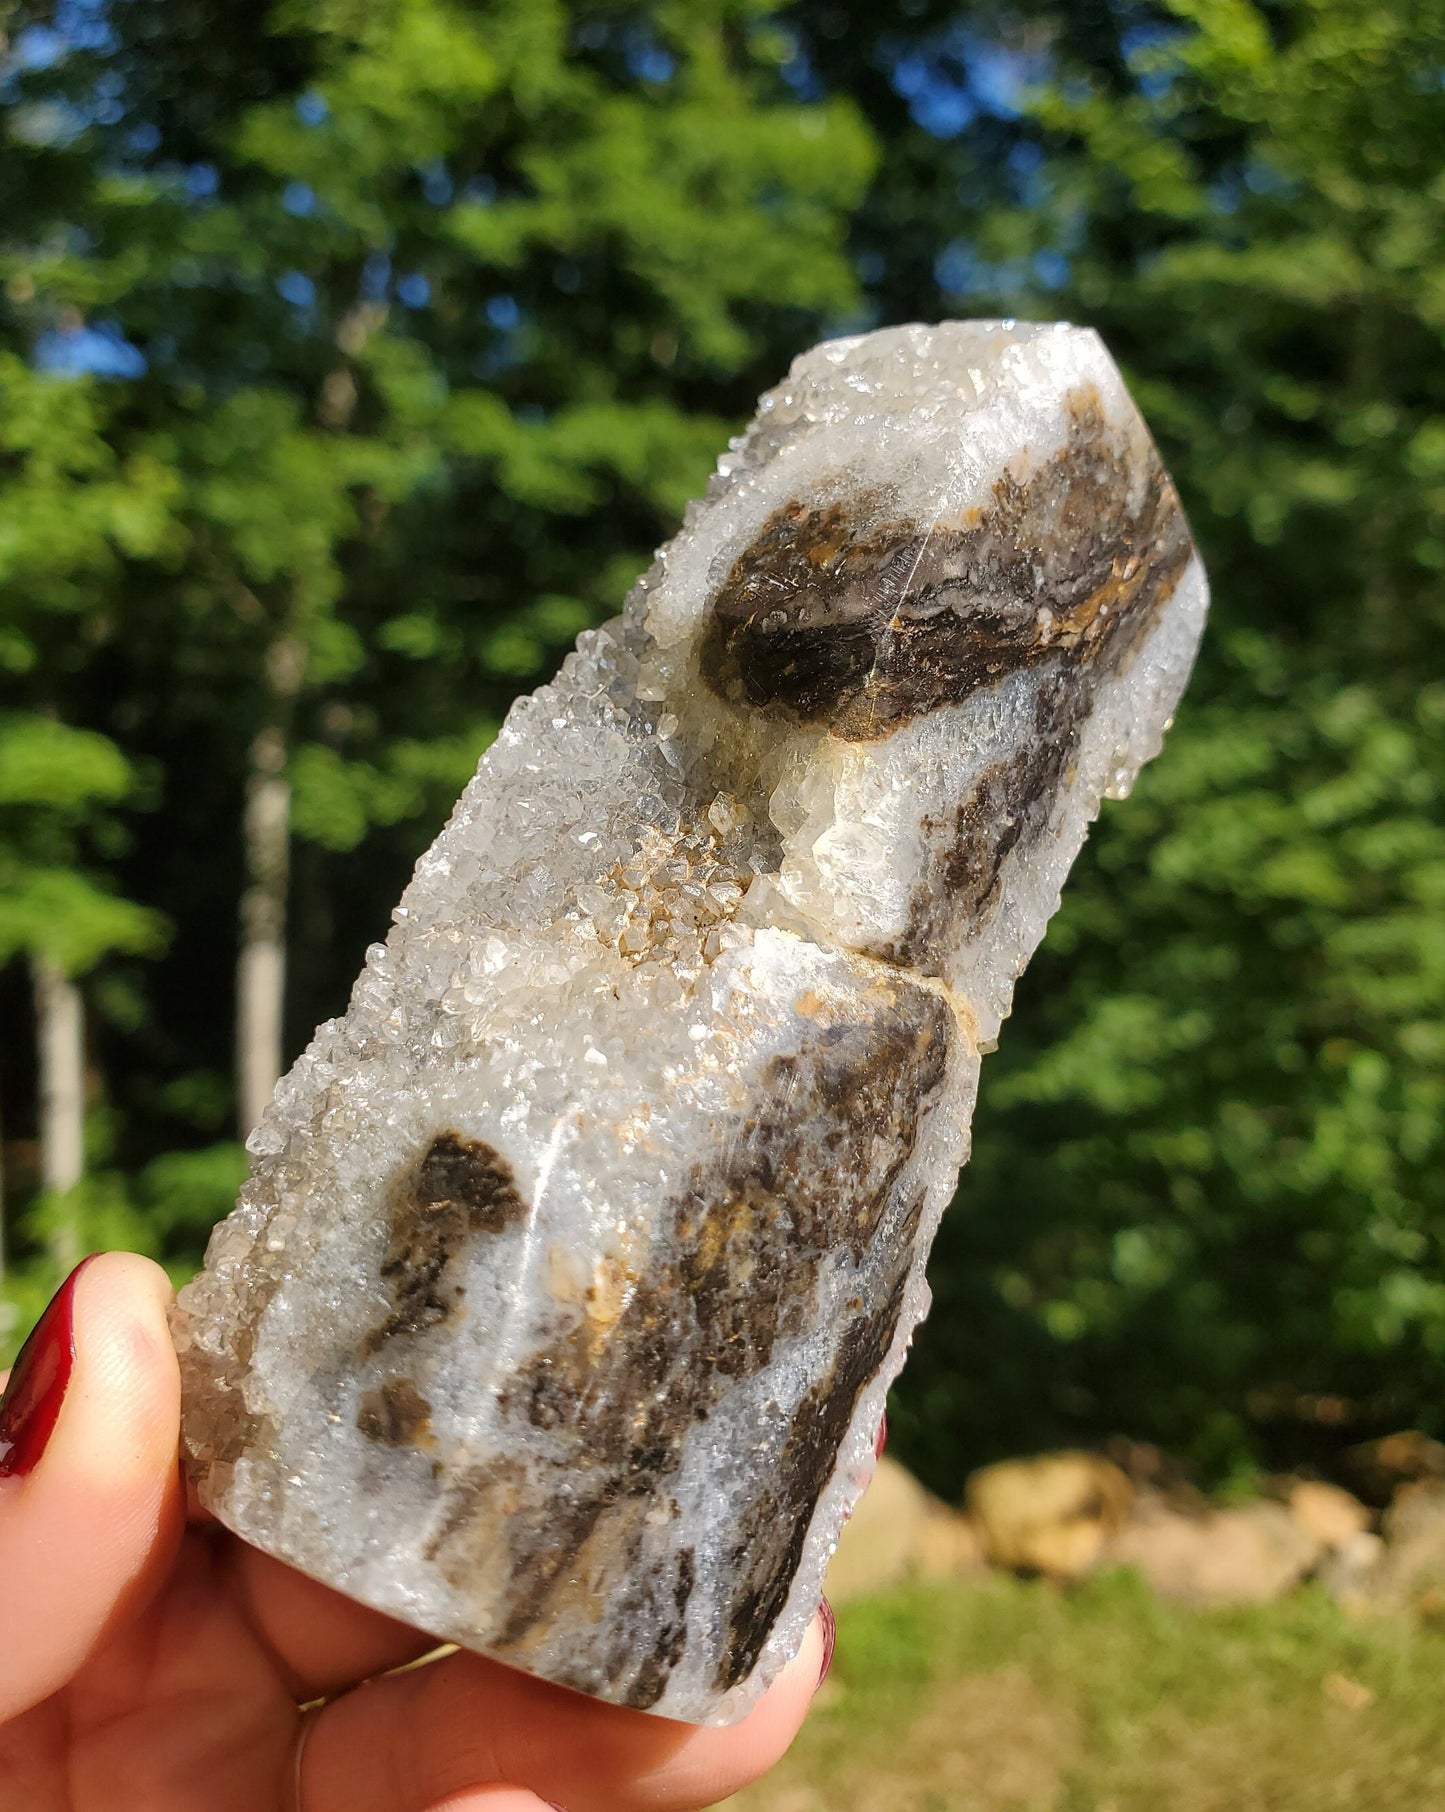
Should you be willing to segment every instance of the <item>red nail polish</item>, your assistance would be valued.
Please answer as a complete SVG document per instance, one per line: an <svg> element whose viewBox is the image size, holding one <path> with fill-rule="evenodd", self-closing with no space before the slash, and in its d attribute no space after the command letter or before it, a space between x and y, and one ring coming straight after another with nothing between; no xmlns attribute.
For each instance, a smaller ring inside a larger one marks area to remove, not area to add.
<svg viewBox="0 0 1445 1812"><path fill-rule="evenodd" d="M826 1680L832 1664L836 1642L836 1621L834 1612L828 1600L824 1597L819 1603L819 1616L822 1627L823 1645L823 1654L818 1683L819 1689Z"/></svg>
<svg viewBox="0 0 1445 1812"><path fill-rule="evenodd" d="M72 1371L75 1357L73 1315L76 1282L90 1259L75 1268L47 1308L21 1348L0 1405L0 1479L28 1475L39 1462L56 1425Z"/></svg>
<svg viewBox="0 0 1445 1812"><path fill-rule="evenodd" d="M886 1446L888 1430L886 1410L881 1416L875 1441L875 1458L881 1458Z"/></svg>

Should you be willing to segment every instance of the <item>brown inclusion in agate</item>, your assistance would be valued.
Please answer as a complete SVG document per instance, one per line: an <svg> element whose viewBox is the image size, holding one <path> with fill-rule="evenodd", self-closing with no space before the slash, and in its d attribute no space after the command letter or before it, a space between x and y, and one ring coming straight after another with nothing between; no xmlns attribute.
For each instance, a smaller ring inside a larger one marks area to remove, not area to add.
<svg viewBox="0 0 1445 1812"><path fill-rule="evenodd" d="M974 520L948 527L895 519L864 530L879 507L877 497L811 506L796 501L777 511L734 563L718 594L700 651L701 674L713 691L733 704L776 710L850 741L873 741L941 705L960 702L977 688L1063 652L1076 664L1115 665L1174 589L1191 553L1189 531L1172 485L1155 456L1142 476L1089 389L1069 399L1070 428L1064 447L1022 482L1003 476Z"/></svg>
<svg viewBox="0 0 1445 1812"><path fill-rule="evenodd" d="M380 1274L393 1299L393 1311L364 1338L362 1352L374 1355L399 1335L415 1335L450 1318L461 1294L450 1273L466 1239L478 1233L497 1233L526 1217L528 1206L518 1193L510 1166L491 1145L446 1131L433 1139L420 1161L394 1184L388 1211L389 1241Z"/></svg>
<svg viewBox="0 0 1445 1812"><path fill-rule="evenodd" d="M737 1381L767 1368L777 1342L804 1330L820 1266L841 1245L852 1249L861 1289L842 1334L835 1372L793 1416L777 1475L738 1528L737 1585L724 1611L728 1633L716 1676L723 1691L750 1671L788 1591L818 1492L831 1472L856 1399L893 1339L921 1204L898 1181L944 1078L953 1021L943 1001L901 980L864 1018L824 1029L812 1047L775 1059L760 1097L766 1107L694 1168L690 1188L665 1212L673 1258L660 1258L605 1331L583 1321L531 1358L501 1392L501 1407L566 1448L570 1464L557 1494L523 1503L508 1464L480 1466L451 1487L429 1557L461 1586L486 1571L488 1553L500 1542L509 1550L511 1585L497 1652L509 1658L599 1560L627 1553L682 1463L685 1443ZM686 1598L680 1578L636 1581L658 1640L653 1650L586 1656L562 1682L648 1710L667 1684L670 1645L681 1637ZM807 1128L822 1126L822 1151Z"/></svg>

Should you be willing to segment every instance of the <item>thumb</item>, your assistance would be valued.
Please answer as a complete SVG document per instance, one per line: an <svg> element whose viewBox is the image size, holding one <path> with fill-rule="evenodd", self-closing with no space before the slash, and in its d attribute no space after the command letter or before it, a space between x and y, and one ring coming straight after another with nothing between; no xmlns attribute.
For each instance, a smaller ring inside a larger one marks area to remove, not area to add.
<svg viewBox="0 0 1445 1812"><path fill-rule="evenodd" d="M72 1273L23 1347L0 1405L0 1600L5 1606L5 1641L0 1646L0 1723L63 1687L115 1624L137 1613L165 1574L183 1523L177 1463L180 1379L165 1320L171 1286L159 1266L133 1255L115 1252L88 1260Z"/></svg>

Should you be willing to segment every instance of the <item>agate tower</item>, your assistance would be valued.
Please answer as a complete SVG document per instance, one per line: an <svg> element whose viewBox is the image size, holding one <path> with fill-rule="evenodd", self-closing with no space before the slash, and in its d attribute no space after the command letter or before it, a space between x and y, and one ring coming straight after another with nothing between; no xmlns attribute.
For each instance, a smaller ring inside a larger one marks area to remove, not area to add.
<svg viewBox="0 0 1445 1812"><path fill-rule="evenodd" d="M814 348L771 394L614 623L583 636L555 682L517 704L365 964L345 1016L320 1028L251 1140L252 1175L178 1309L188 1460L207 1505L243 1537L358 1599L463 1645L612 1701L699 1722L739 1717L803 1638L837 1533L869 1476L883 1399L928 1302L925 1257L964 1160L977 1075L1102 797L1121 794L1158 745L1186 680L1204 617L1207 586L1174 491L1115 367L1095 334L1059 324L953 323L895 329Z"/></svg>

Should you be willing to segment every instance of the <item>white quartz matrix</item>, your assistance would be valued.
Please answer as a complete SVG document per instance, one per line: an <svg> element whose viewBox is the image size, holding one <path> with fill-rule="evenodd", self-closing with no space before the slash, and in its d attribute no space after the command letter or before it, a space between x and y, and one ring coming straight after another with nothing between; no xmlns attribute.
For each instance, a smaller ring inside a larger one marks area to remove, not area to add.
<svg viewBox="0 0 1445 1812"><path fill-rule="evenodd" d="M802 1642L838 1532L868 1479L884 1396L929 1301L924 1260L964 1159L977 1073L1103 796L1122 794L1159 743L1190 669L1208 594L1175 491L1099 337L1072 326L977 322L898 328L821 345L798 359L612 624L583 636L554 682L517 703L367 960L344 1016L319 1028L253 1136L251 1177L177 1309L188 1462L207 1506L245 1539L365 1603L494 1658L616 1703L699 1723L736 1720Z"/></svg>

